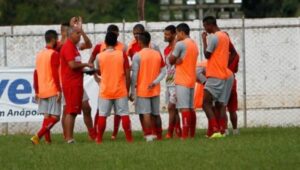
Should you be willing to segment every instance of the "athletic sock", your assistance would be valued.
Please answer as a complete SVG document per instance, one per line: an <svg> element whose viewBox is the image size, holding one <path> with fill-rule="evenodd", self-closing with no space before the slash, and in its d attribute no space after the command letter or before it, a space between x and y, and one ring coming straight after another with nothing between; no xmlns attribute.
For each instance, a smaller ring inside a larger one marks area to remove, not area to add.
<svg viewBox="0 0 300 170"><path fill-rule="evenodd" d="M211 127L211 132L214 133L219 132L219 129L217 121L215 117L214 117L210 119L209 118L210 129Z"/></svg>
<svg viewBox="0 0 300 170"><path fill-rule="evenodd" d="M191 113L188 111L184 112L182 112L182 138L184 139L188 138L188 135L191 123Z"/></svg>
<svg viewBox="0 0 300 170"><path fill-rule="evenodd" d="M168 132L168 134L172 139L174 130L175 129L175 125L173 123L169 123Z"/></svg>
<svg viewBox="0 0 300 170"><path fill-rule="evenodd" d="M48 130L50 134L50 129L56 124L57 120L56 118L52 117L47 117L49 118L44 119L45 123L43 127L42 125L42 127L38 133L37 136L40 138L47 133Z"/></svg>
<svg viewBox="0 0 300 170"><path fill-rule="evenodd" d="M122 126L124 130L125 135L127 142L131 142L133 141L131 127L131 123L130 119L128 115L124 116L121 117L122 121Z"/></svg>
<svg viewBox="0 0 300 170"><path fill-rule="evenodd" d="M96 128L88 128L88 134L90 138L90 139L95 140L97 136L95 129Z"/></svg>
<svg viewBox="0 0 300 170"><path fill-rule="evenodd" d="M227 123L226 118L220 118L218 122L219 126L219 129L221 134L224 134L226 129L227 129Z"/></svg>
<svg viewBox="0 0 300 170"><path fill-rule="evenodd" d="M97 127L99 114L99 110L97 109L94 119L94 127L96 135L97 133L98 128Z"/></svg>
<svg viewBox="0 0 300 170"><path fill-rule="evenodd" d="M196 120L197 122L196 112L193 110L191 113L191 118L190 133L190 137L193 138L194 138L196 131Z"/></svg>
<svg viewBox="0 0 300 170"><path fill-rule="evenodd" d="M118 134L120 124L121 120L121 116L119 115L115 115L114 118L114 127L113 131L112 136L116 137Z"/></svg>
<svg viewBox="0 0 300 170"><path fill-rule="evenodd" d="M157 140L162 140L162 127L155 127L156 134L157 138Z"/></svg>
<svg viewBox="0 0 300 170"><path fill-rule="evenodd" d="M97 124L98 130L96 142L98 143L102 143L103 134L105 130L106 126L106 117L102 116L98 116L98 120Z"/></svg>
<svg viewBox="0 0 300 170"><path fill-rule="evenodd" d="M177 123L176 121L175 128L175 132L178 138L181 138L182 134L182 130L180 124L180 119Z"/></svg>

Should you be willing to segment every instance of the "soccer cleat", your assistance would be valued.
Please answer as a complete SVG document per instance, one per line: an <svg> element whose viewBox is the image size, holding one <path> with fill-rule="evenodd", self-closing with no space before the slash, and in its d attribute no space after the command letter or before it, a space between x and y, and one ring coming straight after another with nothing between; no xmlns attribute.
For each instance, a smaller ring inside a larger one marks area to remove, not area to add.
<svg viewBox="0 0 300 170"><path fill-rule="evenodd" d="M37 135L33 135L35 136L31 137L31 139L30 139L33 144L35 145L39 144L39 140L40 140L38 136Z"/></svg>
<svg viewBox="0 0 300 170"><path fill-rule="evenodd" d="M232 135L239 135L240 134L239 129L233 129L232 133L234 134Z"/></svg>
<svg viewBox="0 0 300 170"><path fill-rule="evenodd" d="M172 135L168 133L167 133L165 137L167 139L171 139L172 137Z"/></svg>
<svg viewBox="0 0 300 170"><path fill-rule="evenodd" d="M154 141L154 135L147 135L145 136L146 142L150 142Z"/></svg>
<svg viewBox="0 0 300 170"><path fill-rule="evenodd" d="M214 133L208 138L213 139L226 137L224 136L219 132L216 132Z"/></svg>
<svg viewBox="0 0 300 170"><path fill-rule="evenodd" d="M75 140L73 139L71 139L67 141L67 144L75 144Z"/></svg>
<svg viewBox="0 0 300 170"><path fill-rule="evenodd" d="M111 138L111 140L116 140L116 136L112 135Z"/></svg>

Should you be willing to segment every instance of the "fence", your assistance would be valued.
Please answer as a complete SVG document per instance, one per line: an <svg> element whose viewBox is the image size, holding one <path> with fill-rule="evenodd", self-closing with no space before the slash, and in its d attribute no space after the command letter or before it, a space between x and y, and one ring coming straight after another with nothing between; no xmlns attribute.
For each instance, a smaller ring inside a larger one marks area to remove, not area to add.
<svg viewBox="0 0 300 170"><path fill-rule="evenodd" d="M300 88L299 84L300 80L300 18L269 18L267 19L242 19L220 20L217 22L221 29L228 32L232 41L241 57L239 67L239 71L236 75L238 83L238 89L239 109L238 114L240 127L255 126L300 126ZM44 46L44 39L43 34L48 28L59 30L59 25L52 26L32 26L0 27L0 32L4 33L0 36L0 66L7 67L34 67L35 54ZM152 34L152 42L158 45L162 51L166 44L163 40L163 28L170 24L176 25L180 22L166 22L152 23L143 22L147 30ZM32 133L36 131L41 122L25 122L23 123L3 123L0 129L3 133L13 133L17 132ZM104 40L105 31L108 24L87 24L83 26L94 45ZM202 42L200 36L203 30L201 21L196 20L185 22L191 26L191 37L197 42L201 52L199 58L203 58ZM132 40L132 28L136 23L124 23L116 23L121 30L119 40L127 44ZM205 114L201 111L198 111L198 128L206 128ZM83 122L80 117L76 126L76 131L85 131ZM80 53L83 57L83 61L87 61L91 53L91 50L86 50ZM133 129L139 129L139 122L137 116L132 116L133 120ZM166 127L168 122L167 114L162 114L163 126ZM162 112L165 112L164 105L164 87L161 94ZM112 129L112 120L109 118L108 129ZM56 126L55 131L61 131L60 126Z"/></svg>

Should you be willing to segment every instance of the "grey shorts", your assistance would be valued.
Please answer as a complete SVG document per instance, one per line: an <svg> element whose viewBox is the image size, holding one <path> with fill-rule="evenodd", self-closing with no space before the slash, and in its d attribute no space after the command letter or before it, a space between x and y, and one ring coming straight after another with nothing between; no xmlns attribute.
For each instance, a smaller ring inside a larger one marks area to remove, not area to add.
<svg viewBox="0 0 300 170"><path fill-rule="evenodd" d="M231 94L231 90L233 85L234 80L234 76L233 75L229 77L225 82L225 84L223 92L221 95L220 99L221 101L219 102L225 103L223 104L227 105Z"/></svg>
<svg viewBox="0 0 300 170"><path fill-rule="evenodd" d="M111 114L112 108L114 109L115 113L115 114L120 115L124 115L129 114L128 97L125 97L117 99L104 99L99 97L98 103L99 115L105 116L109 116Z"/></svg>
<svg viewBox="0 0 300 170"><path fill-rule="evenodd" d="M166 91L165 97L167 98L165 98L166 104L172 103L170 104L176 104L176 90L175 86L167 86Z"/></svg>
<svg viewBox="0 0 300 170"><path fill-rule="evenodd" d="M177 109L188 108L194 108L194 88L188 88L180 85L176 85L176 95L177 99L176 106Z"/></svg>
<svg viewBox="0 0 300 170"><path fill-rule="evenodd" d="M217 102L224 102L222 101L222 97L224 98L226 80L219 79L215 78L208 78L205 84L205 85L204 89L208 91L213 97L213 100Z"/></svg>
<svg viewBox="0 0 300 170"><path fill-rule="evenodd" d="M61 102L57 102L57 97L55 96L47 98L39 99L38 104L38 113L39 113L46 114L44 113L58 116L62 115L61 114Z"/></svg>
<svg viewBox="0 0 300 170"><path fill-rule="evenodd" d="M89 99L89 98L87 94L85 88L83 91L83 95L82 102L90 100ZM66 105L65 100L63 93L62 94L61 103L62 105Z"/></svg>
<svg viewBox="0 0 300 170"><path fill-rule="evenodd" d="M141 114L147 114L149 113L153 115L159 115L160 111L160 96L148 97L150 98L142 97L138 97L137 95L135 106L136 104L135 110L136 108L136 113Z"/></svg>

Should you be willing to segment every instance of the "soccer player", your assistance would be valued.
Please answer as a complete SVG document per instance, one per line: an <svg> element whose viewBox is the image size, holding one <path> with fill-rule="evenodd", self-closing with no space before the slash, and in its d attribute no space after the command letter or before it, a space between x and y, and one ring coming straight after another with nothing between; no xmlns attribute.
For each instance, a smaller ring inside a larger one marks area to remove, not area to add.
<svg viewBox="0 0 300 170"><path fill-rule="evenodd" d="M194 106L193 102L194 96L194 88L196 80L196 69L197 58L199 53L198 48L195 42L189 37L190 29L188 25L184 23L180 23L176 28L177 36L177 42L173 51L169 59L170 63L176 65L175 78L176 98L177 96L176 108L179 109L182 115L182 139L186 139L190 136L192 139L195 135L196 125L196 114L194 110Z"/></svg>
<svg viewBox="0 0 300 170"><path fill-rule="evenodd" d="M76 44L76 48L80 50L91 49L92 45L90 40L82 28L82 18L80 17L72 17L69 23L62 23L61 28L61 38L58 44L58 48L57 48L59 52L61 48L68 38L67 33L68 35L68 28L76 26L81 28L81 34L83 38L84 42ZM85 90L84 89L82 101L82 106L83 116L84 122L88 130L89 138L93 140L96 138L96 132L93 126L93 123L91 115L91 107L89 103L89 98ZM65 114L63 114L62 119L62 125L64 131L65 129L64 121L65 119ZM63 108L63 113L65 113L65 103L64 98L63 96L62 104L64 105ZM65 135L65 130L64 133Z"/></svg>
<svg viewBox="0 0 300 170"><path fill-rule="evenodd" d="M226 123L226 105L228 101L227 99L230 93L232 84L232 72L228 69L229 51L229 38L226 33L221 31L217 25L216 19L212 16L208 16L203 19L203 25L206 32L202 32L202 38L205 52L204 53L207 60L206 74L207 78L204 89L203 109L205 112L208 119L208 127L207 136L210 138L218 138L224 136L221 134L225 133ZM220 112L220 118L218 123L213 108L213 101L216 101L215 106L216 110ZM207 38L207 33L212 34Z"/></svg>
<svg viewBox="0 0 300 170"><path fill-rule="evenodd" d="M237 127L237 121L238 119L236 111L237 111L238 107L237 87L237 81L235 77L235 73L239 72L238 71L239 55L236 51L231 41L230 44L230 52L229 63L228 68L233 72L234 80L230 95L230 97L227 105L227 109L229 113L232 126L233 130L233 134L235 135L239 134L239 131Z"/></svg>
<svg viewBox="0 0 300 170"><path fill-rule="evenodd" d="M82 35L85 35L80 25L76 26L70 27L68 29L68 38L62 47L60 52L61 64L61 72L62 86L63 92L65 99L65 107L63 123L65 139L68 143L74 143L73 134L75 120L77 115L81 113L82 108L83 90L83 75L82 68L87 67L93 68L93 64L83 63L81 61L81 57L77 47L76 46L79 42ZM93 126L92 119L91 121L91 126ZM93 129L93 127L90 128Z"/></svg>
<svg viewBox="0 0 300 170"><path fill-rule="evenodd" d="M37 134L31 138L32 144L39 144L40 139L44 136L47 143L51 143L50 129L59 121L61 112L61 90L59 76L59 65L60 61L59 58L59 54L54 50L57 44L58 35L56 31L52 30L48 30L45 34L46 47L40 51L37 55L36 60L36 68L34 72L34 87L36 98L38 102L38 112L44 114L44 119L41 128Z"/></svg>
<svg viewBox="0 0 300 170"><path fill-rule="evenodd" d="M129 115L128 97L128 93L130 85L130 72L128 59L124 51L115 49L115 47L117 44L117 34L111 32L107 32L105 39L106 49L98 55L98 61L99 75L101 75L101 83L99 83L100 87L99 99L98 103L99 107L99 115L97 124L98 128L98 132L96 142L98 143L102 143L102 139L106 126L106 117L109 116L113 106L116 114L120 116L122 120L122 124L125 134L127 142L132 142L131 125Z"/></svg>
<svg viewBox="0 0 300 170"><path fill-rule="evenodd" d="M128 45L127 54L132 61L133 56L142 49L142 48L139 42L138 43L139 37L138 39L139 35L140 35L145 32L145 27L141 24L136 24L133 28L134 41L133 39ZM161 120L161 119L160 115L156 116L152 119L153 126L156 129L162 129ZM160 54L160 50L158 46L150 42L148 47L157 50ZM143 114L139 114L139 117L142 129L144 132L143 119ZM154 130L153 129L153 134L157 136L159 138L157 139L162 139L162 137L161 132L157 133L156 134L156 130ZM158 131L160 130L157 130Z"/></svg>
<svg viewBox="0 0 300 170"><path fill-rule="evenodd" d="M166 135L166 138L172 138L174 129L178 137L180 138L181 136L180 118L178 112L176 108L176 95L175 91L176 91L174 82L175 70L175 66L170 64L169 60L168 56L169 57L174 49L175 44L176 42L175 37L176 39L176 28L174 25L170 25L165 28L164 32L164 36L165 42L168 42L168 46L164 49L164 53L166 64L167 69L166 86L167 86L166 93L166 101L168 105L169 119L169 124L168 131Z"/></svg>
<svg viewBox="0 0 300 170"><path fill-rule="evenodd" d="M96 45L90 57L89 62L90 63L94 63L95 60L97 55L101 52L105 51L107 47L107 45L105 42L105 41ZM113 132L111 138L113 140L115 140L117 136L119 127L121 120L121 116L116 114L115 113L114 120L114 125ZM114 47L115 50L118 50L123 51L127 58L126 51L126 45L125 45L119 41L117 41L117 43ZM113 24L107 27L107 32L112 32L116 34L118 38L119 34L119 27ZM97 119L99 115L98 110L97 113L95 115L95 127L97 123ZM94 77L97 83L98 82L99 84L100 80L100 79L97 74ZM96 129L97 131L97 128Z"/></svg>
<svg viewBox="0 0 300 170"><path fill-rule="evenodd" d="M144 136L147 141L153 141L155 137L152 133L152 129L156 129L155 130L158 135L161 135L162 128L157 128L157 123L154 127L152 122L155 121L156 122L159 115L160 103L160 82L164 77L166 73L165 65L162 57L159 52L153 49L149 48L149 44L151 40L151 35L147 32L139 34L138 39L139 45L141 46L142 50L135 54L133 58L132 69L131 89L131 93L130 97L132 101L135 99L136 105L135 109L137 114L143 114L142 119L144 130ZM159 136L156 137L159 138Z"/></svg>

